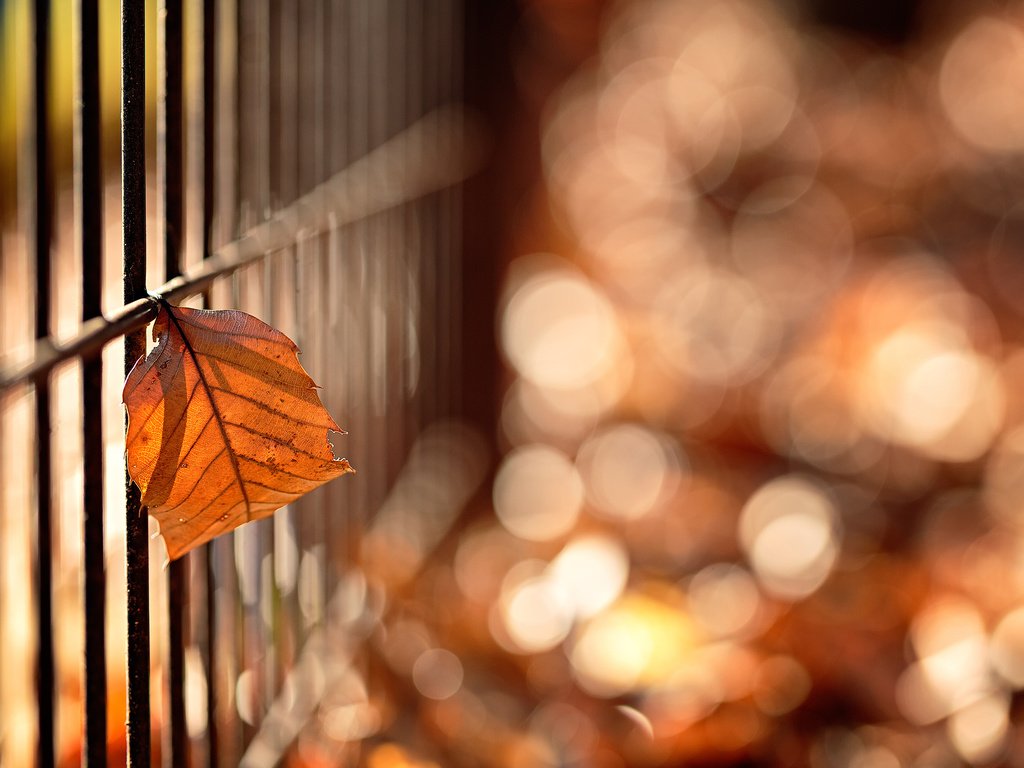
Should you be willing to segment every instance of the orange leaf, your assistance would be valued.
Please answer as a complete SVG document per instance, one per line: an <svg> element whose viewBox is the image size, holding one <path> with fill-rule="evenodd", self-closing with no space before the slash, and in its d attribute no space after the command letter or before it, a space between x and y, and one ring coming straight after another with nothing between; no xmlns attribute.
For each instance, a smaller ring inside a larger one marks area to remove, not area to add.
<svg viewBox="0 0 1024 768"><path fill-rule="evenodd" d="M126 379L123 395L129 418L126 443L130 476L142 490L142 501L159 523L171 559L246 522L262 518L326 482L353 470L345 458L335 461L327 431L343 432L320 403L315 384L298 362L296 345L285 335L244 312L195 310L162 303L152 331L157 344L147 357L138 361Z"/></svg>

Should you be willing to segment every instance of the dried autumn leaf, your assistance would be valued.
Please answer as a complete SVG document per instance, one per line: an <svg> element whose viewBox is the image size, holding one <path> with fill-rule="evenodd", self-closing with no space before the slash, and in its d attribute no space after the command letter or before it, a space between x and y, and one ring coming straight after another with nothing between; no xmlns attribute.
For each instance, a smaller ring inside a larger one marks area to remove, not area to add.
<svg viewBox="0 0 1024 768"><path fill-rule="evenodd" d="M159 523L171 559L246 522L259 519L330 480L353 470L345 459L335 460L327 431L343 432L321 404L315 384L298 362L296 345L285 335L244 312L195 310L163 303L153 327L154 349L134 366L125 383L123 397L130 418L126 440L129 472L142 491L142 501Z"/></svg>

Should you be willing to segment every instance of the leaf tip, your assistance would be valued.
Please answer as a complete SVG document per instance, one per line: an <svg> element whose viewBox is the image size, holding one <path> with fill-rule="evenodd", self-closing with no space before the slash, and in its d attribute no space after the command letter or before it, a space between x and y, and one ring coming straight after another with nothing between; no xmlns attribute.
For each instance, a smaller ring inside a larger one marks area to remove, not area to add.
<svg viewBox="0 0 1024 768"><path fill-rule="evenodd" d="M171 562L178 559L192 549L195 545L184 544L173 540L161 531L161 536L164 540L166 556L162 567L166 569Z"/></svg>

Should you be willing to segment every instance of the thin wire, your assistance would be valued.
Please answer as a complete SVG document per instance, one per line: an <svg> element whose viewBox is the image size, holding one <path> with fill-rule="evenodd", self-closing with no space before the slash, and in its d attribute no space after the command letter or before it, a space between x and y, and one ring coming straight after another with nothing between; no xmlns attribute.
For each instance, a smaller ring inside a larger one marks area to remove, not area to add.
<svg viewBox="0 0 1024 768"><path fill-rule="evenodd" d="M197 267L155 289L149 296L128 302L111 314L83 323L79 333L59 345L49 337L38 340L30 358L0 372L0 393L39 378L67 359L96 355L105 344L151 323L158 311L157 297L174 303L207 290L215 280L229 275L294 241L300 232L308 236L329 228L361 222L376 214L462 181L479 165L483 152L477 126L466 124L466 119L458 110L445 109L429 115L322 184L223 247ZM453 149L453 155L411 155L412 147L436 144L436 133L453 131L453 138L444 145ZM406 162L414 156L419 162Z"/></svg>

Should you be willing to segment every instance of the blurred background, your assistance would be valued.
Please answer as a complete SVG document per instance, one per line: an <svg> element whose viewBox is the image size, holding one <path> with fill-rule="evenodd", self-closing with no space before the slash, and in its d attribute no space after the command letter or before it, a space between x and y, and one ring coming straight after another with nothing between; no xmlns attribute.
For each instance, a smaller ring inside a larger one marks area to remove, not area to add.
<svg viewBox="0 0 1024 768"><path fill-rule="evenodd" d="M286 765L447 766L786 766L881 768L1024 764L1024 302L1024 163L1024 3L633 0L523 0L472 9L464 66L465 99L479 111L491 152L484 171L468 180L464 199L460 379L452 420L434 421L413 436L378 504L337 510L362 522L351 557L356 586L338 598L350 641L345 667L282 757ZM29 647L14 616L26 609L12 548L2 541L3 754L17 766L17 714L30 684L8 665ZM4 352L19 355L14 287L24 271L8 254L18 243L4 206ZM12 191L14 100L3 94L4 193ZM18 2L3 7L6 62L17 47ZM7 450L6 510L27 505ZM76 724L66 714L62 753L74 764ZM119 413L110 434L110 464L118 465ZM363 476L375 470L354 447L347 453ZM4 542L27 523L7 512Z"/></svg>

